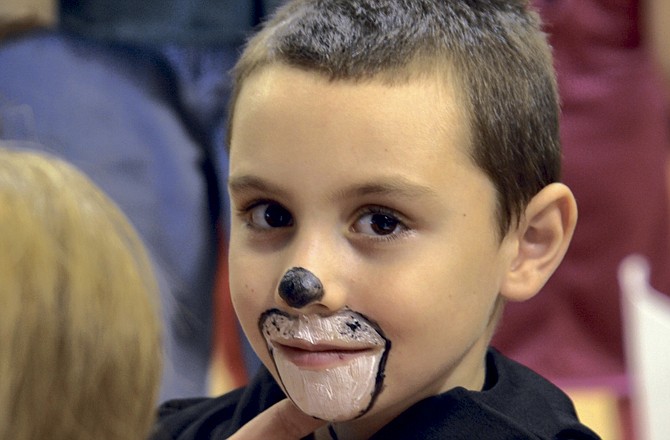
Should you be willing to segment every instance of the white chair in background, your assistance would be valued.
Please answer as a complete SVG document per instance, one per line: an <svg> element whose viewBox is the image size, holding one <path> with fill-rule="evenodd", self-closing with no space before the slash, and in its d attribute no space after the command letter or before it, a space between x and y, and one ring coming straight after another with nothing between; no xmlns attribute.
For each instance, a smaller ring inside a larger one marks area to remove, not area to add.
<svg viewBox="0 0 670 440"><path fill-rule="evenodd" d="M646 259L638 255L631 255L623 260L619 268L619 282L622 293L622 307L624 322L624 332L629 371L631 375L631 391L636 440L670 440L670 298L654 289L649 283L650 270Z"/></svg>

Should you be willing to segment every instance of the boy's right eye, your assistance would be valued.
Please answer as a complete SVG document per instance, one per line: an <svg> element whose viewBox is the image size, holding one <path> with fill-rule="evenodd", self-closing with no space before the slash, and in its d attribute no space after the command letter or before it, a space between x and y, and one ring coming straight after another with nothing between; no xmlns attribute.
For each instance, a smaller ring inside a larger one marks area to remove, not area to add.
<svg viewBox="0 0 670 440"><path fill-rule="evenodd" d="M293 225L293 218L290 212L278 203L268 202L259 203L248 210L248 222L250 226L260 229L265 229L289 227Z"/></svg>

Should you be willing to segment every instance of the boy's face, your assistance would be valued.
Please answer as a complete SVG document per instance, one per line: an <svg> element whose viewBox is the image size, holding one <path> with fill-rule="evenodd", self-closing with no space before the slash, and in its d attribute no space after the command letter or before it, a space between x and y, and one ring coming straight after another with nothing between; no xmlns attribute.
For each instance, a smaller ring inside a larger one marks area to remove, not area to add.
<svg viewBox="0 0 670 440"><path fill-rule="evenodd" d="M295 379L278 375L276 363L295 364L296 371L323 372L377 350L375 344L349 352L340 340L335 350L327 343L313 347L303 340L286 349L281 341L267 341L258 329L263 313L276 309L298 321L312 322L347 309L374 322L391 345L386 364L372 363L373 375L349 376L363 380L384 379L378 397L356 422L375 430L418 400L458 386L479 390L484 380L483 358L489 339L500 285L513 256L514 243L506 238L502 243L496 238L496 193L488 177L470 161L468 121L454 92L445 82L427 78L392 86L375 81L358 83L327 80L318 75L283 66L269 66L246 80L235 109L230 156L230 191L233 205L230 251L230 279L233 302L243 327L256 352L281 384ZM323 296L300 308L290 307L277 289L288 270L299 267L310 271L323 285Z"/></svg>

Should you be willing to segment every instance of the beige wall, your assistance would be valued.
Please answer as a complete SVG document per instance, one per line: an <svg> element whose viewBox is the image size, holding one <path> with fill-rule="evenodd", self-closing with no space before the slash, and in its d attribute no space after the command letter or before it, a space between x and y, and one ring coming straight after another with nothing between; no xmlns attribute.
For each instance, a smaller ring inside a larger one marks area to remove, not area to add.
<svg viewBox="0 0 670 440"><path fill-rule="evenodd" d="M56 14L55 0L0 0L0 25L6 25L12 23L31 23L45 25L50 25L54 23Z"/></svg>

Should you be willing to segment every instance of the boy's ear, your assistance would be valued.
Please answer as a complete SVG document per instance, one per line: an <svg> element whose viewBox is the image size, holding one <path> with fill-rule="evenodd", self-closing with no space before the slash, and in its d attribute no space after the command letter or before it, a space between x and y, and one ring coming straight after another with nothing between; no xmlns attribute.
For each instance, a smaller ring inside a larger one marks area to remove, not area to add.
<svg viewBox="0 0 670 440"><path fill-rule="evenodd" d="M531 298L541 289L559 265L567 250L575 228L577 217L577 206L573 195L568 187L560 183L552 183L535 195L527 207L517 229L512 231L507 237L515 247L511 261L501 287L501 295L509 301L523 301Z"/></svg>

